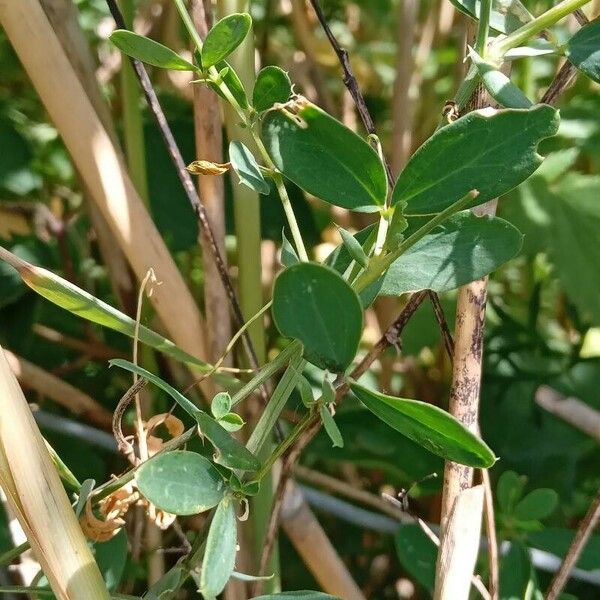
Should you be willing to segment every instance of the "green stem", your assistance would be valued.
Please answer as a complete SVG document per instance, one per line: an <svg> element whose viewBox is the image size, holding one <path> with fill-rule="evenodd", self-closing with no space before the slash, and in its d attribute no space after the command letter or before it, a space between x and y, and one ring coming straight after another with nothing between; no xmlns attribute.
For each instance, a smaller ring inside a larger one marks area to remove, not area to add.
<svg viewBox="0 0 600 600"><path fill-rule="evenodd" d="M544 13L516 30L503 39L492 45L494 56L501 57L509 50L525 43L532 37L555 24L562 19L589 2L591 0L564 0Z"/></svg>
<svg viewBox="0 0 600 600"><path fill-rule="evenodd" d="M254 454L261 452L266 442L271 439L273 429L285 405L296 385L306 364L306 360L302 356L301 348L298 352L291 360L288 367L279 382L253 431L246 445L247 449Z"/></svg>
<svg viewBox="0 0 600 600"><path fill-rule="evenodd" d="M475 49L482 58L485 58L489 31L490 18L492 6L492 0L482 0L480 4L480 11L477 35L475 45Z"/></svg>
<svg viewBox="0 0 600 600"><path fill-rule="evenodd" d="M145 156L145 147L142 114L140 106L140 88L135 74L129 61L123 61L120 76L123 111L123 132L126 158L131 179L137 191L144 203L148 204L148 189ZM132 30L135 8L133 0L120 0L121 9L128 28Z"/></svg>
<svg viewBox="0 0 600 600"><path fill-rule="evenodd" d="M23 553L31 548L29 542L24 542L18 546L0 555L0 567L8 565L11 563Z"/></svg>
<svg viewBox="0 0 600 600"><path fill-rule="evenodd" d="M389 219L383 214L381 214L378 225L375 245L374 252L374 256L379 256L382 252L384 248L387 235L389 227Z"/></svg>
<svg viewBox="0 0 600 600"><path fill-rule="evenodd" d="M297 424L289 435L280 443L266 460L261 469L253 479L261 480L270 473L271 469L275 463L297 440L306 428L312 423L315 416L311 411Z"/></svg>
<svg viewBox="0 0 600 600"><path fill-rule="evenodd" d="M208 71L208 76L219 88L244 125L244 134L249 133L266 167L270 172L281 200L298 255L302 261L308 261L308 257L296 218L286 189L281 175L274 164L260 137L253 128L253 124L248 110L244 110L239 104L229 89L227 85L220 77L217 69L213 66ZM197 48L201 51L203 43L185 7L183 0L174 0L185 27ZM237 66L236 73L243 79L254 79L254 72L251 77L244 77L244 69ZM224 13L233 11L225 9ZM236 10L241 10L241 7L236 7ZM242 64L242 68L249 65Z"/></svg>
<svg viewBox="0 0 600 600"><path fill-rule="evenodd" d="M391 265L394 262L406 251L453 214L467 207L478 195L475 191L471 191L463 197L436 215L399 245L397 249L384 256L374 257L371 261L367 270L363 272L352 286L358 294L380 278Z"/></svg>
<svg viewBox="0 0 600 600"><path fill-rule="evenodd" d="M258 374L250 381L241 388L232 398L232 407L236 405L244 399L267 381L274 375L297 354L302 352L302 344L298 341L294 341L285 348L272 360L262 368Z"/></svg>

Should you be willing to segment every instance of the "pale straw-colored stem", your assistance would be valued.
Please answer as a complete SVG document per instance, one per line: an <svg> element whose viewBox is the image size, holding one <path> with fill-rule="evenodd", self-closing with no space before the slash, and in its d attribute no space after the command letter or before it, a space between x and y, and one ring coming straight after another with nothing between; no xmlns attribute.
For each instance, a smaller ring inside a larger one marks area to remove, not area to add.
<svg viewBox="0 0 600 600"><path fill-rule="evenodd" d="M55 596L60 600L108 600L110 596L83 534L24 396L5 356L4 351L0 348L0 450L0 483L11 507L26 534L36 557L49 581Z"/></svg>
<svg viewBox="0 0 600 600"><path fill-rule="evenodd" d="M35 0L22 0L18 2L0 2L0 21L66 145L77 168L84 179L94 202L102 212L138 279L142 279L150 267L154 268L163 285L157 288L152 298L152 303L173 340L186 351L201 358L206 356L201 315L169 252L150 218L127 173L121 156L97 114L40 4Z"/></svg>
<svg viewBox="0 0 600 600"><path fill-rule="evenodd" d="M12 371L24 387L34 390L41 395L66 408L76 415L80 415L87 421L105 429L110 428L112 419L111 413L91 397L69 383L52 374L27 360L5 349L4 355Z"/></svg>

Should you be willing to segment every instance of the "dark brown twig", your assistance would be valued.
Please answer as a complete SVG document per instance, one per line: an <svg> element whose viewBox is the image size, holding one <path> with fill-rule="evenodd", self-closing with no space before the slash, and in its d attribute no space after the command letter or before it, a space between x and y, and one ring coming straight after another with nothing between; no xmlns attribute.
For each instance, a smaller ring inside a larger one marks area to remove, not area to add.
<svg viewBox="0 0 600 600"><path fill-rule="evenodd" d="M600 521L600 492L599 492L587 512L580 525L559 569L553 579L546 595L546 600L556 600L566 584L572 571L576 564L591 534Z"/></svg>
<svg viewBox="0 0 600 600"><path fill-rule="evenodd" d="M322 28L338 58L343 70L343 82L350 93L366 130L371 135L376 135L376 131L374 123L351 67L348 51L341 47L337 39L331 30L318 0L310 0L312 6ZM394 186L394 179L388 162L384 160L387 175L390 186Z"/></svg>
<svg viewBox="0 0 600 600"><path fill-rule="evenodd" d="M577 72L576 68L569 62L565 61L542 98L541 103L553 105L557 100L559 95L572 84L576 76Z"/></svg>
<svg viewBox="0 0 600 600"><path fill-rule="evenodd" d="M235 291L219 249L204 206L198 194L173 135L143 63L135 59L129 59L132 65L140 84L147 102L154 116L167 149L188 199L198 219L201 229L207 240L218 271L221 282L225 289L229 300L237 329L243 328L244 318ZM127 29L124 19L115 0L105 0L118 28ZM256 354L248 334L244 331L243 342L252 368L256 370L259 366ZM262 392L265 400L267 392Z"/></svg>
<svg viewBox="0 0 600 600"><path fill-rule="evenodd" d="M428 290L427 293L432 304L435 316L439 326L445 348L449 358L452 360L454 352L454 342L438 295L431 290Z"/></svg>

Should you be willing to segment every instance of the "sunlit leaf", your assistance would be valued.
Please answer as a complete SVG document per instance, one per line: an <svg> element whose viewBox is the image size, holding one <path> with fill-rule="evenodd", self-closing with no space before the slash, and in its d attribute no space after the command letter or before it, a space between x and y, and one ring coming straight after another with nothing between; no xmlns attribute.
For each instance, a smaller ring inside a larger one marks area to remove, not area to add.
<svg viewBox="0 0 600 600"><path fill-rule="evenodd" d="M214 458L215 462L228 468L254 471L260 469L260 463L256 457L234 438L213 418L195 406L191 401L165 381L152 373L128 361L121 359L110 360L111 364L135 373L149 381L167 393L191 416L196 420L200 434L208 439L215 449L216 453Z"/></svg>
<svg viewBox="0 0 600 600"><path fill-rule="evenodd" d="M186 451L172 451L157 456L143 463L136 472L136 482L138 488L145 498L162 510L177 515L189 515L201 513L217 505L222 499L226 490L225 482L217 470L209 460L197 453Z"/></svg>
<svg viewBox="0 0 600 600"><path fill-rule="evenodd" d="M173 70L194 71L198 68L169 48L157 42L146 37L127 30L116 30L110 36L111 42L124 53L129 56L150 65L158 67Z"/></svg>
<svg viewBox="0 0 600 600"><path fill-rule="evenodd" d="M41 296L58 306L84 319L116 331L133 338L136 332L136 322L130 317L66 280L43 268L25 263L18 271L25 284ZM211 370L210 365L188 354L177 347L174 343L149 329L143 325L139 325L137 332L137 337L139 341L152 347L177 360L194 365L205 371Z"/></svg>
<svg viewBox="0 0 600 600"><path fill-rule="evenodd" d="M351 362L356 354L361 335L363 318L360 300L356 294L338 273L327 267L312 263L299 263L289 267L280 273L275 281L273 293L273 317L278 330L283 336L298 339L303 343L307 360L325 369L335 372L343 371Z"/></svg>
<svg viewBox="0 0 600 600"><path fill-rule="evenodd" d="M258 73L254 87L252 103L255 109L259 112L263 112L271 108L274 104L286 102L290 97L292 90L292 85L288 74L282 69L276 66L270 65L265 67Z"/></svg>
<svg viewBox="0 0 600 600"><path fill-rule="evenodd" d="M246 92L242 82L233 68L230 64L223 60L218 63L215 68L219 71L221 78L229 90L231 94L242 109L248 108L248 101ZM223 93L218 85L212 81L206 81L207 85L220 96L225 100L229 101L226 95Z"/></svg>
<svg viewBox="0 0 600 600"><path fill-rule="evenodd" d="M493 65L482 59L475 50L471 49L469 55L476 67L484 85L493 99L495 99L501 106L509 108L531 108L532 102L518 86L511 81L509 77Z"/></svg>
<svg viewBox="0 0 600 600"><path fill-rule="evenodd" d="M205 70L215 65L229 56L243 41L250 30L252 24L252 20L249 14L243 13L234 13L225 17L216 23L208 33L204 42L201 53L202 61L202 66Z"/></svg>
<svg viewBox="0 0 600 600"><path fill-rule="evenodd" d="M216 420L220 419L224 416L230 412L232 402L231 397L227 392L221 392L216 394L213 398L211 402L211 413Z"/></svg>
<svg viewBox="0 0 600 600"><path fill-rule="evenodd" d="M405 292L429 289L439 292L451 290L476 280L494 271L517 254L522 246L522 235L513 225L502 219L490 216L478 217L468 210L453 216L431 233L418 242L392 264L385 275L379 291L380 295L398 296Z"/></svg>
<svg viewBox="0 0 600 600"><path fill-rule="evenodd" d="M356 383L350 383L351 390L364 405L380 419L394 429L438 456L459 463L475 467L487 468L493 465L496 458L488 446L479 438L467 429L447 412L433 405L418 401L388 396L364 387Z"/></svg>
<svg viewBox="0 0 600 600"><path fill-rule="evenodd" d="M270 187L261 172L259 166L251 151L241 142L237 141L231 141L229 147L229 155L232 166L238 176L241 183L261 194L269 195Z"/></svg>
<svg viewBox="0 0 600 600"><path fill-rule="evenodd" d="M387 180L383 165L375 151L359 136L313 104L305 100L301 100L287 110L273 110L266 115L263 125L263 136L272 159L285 176L309 193L331 204L358 211L375 212L383 206L387 195Z"/></svg>
<svg viewBox="0 0 600 600"><path fill-rule="evenodd" d="M480 204L504 194L529 177L539 166L544 158L536 152L539 141L556 134L559 120L558 111L547 105L538 105L528 110L520 109L495 110L490 108L473 111L452 123L441 128L422 145L411 158L397 180L392 197L393 203L407 202L406 215L432 214L437 213L448 207L474 189L478 190L479 194L472 204Z"/></svg>
<svg viewBox="0 0 600 600"><path fill-rule="evenodd" d="M343 448L344 444L343 439L340 431L333 417L326 406L322 405L320 407L320 415L324 428L332 443L333 447Z"/></svg>

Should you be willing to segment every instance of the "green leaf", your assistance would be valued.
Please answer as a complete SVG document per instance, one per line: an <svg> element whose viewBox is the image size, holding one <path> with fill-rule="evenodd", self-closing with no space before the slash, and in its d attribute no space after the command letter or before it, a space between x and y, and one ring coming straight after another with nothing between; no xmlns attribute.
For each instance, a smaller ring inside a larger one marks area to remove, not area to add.
<svg viewBox="0 0 600 600"><path fill-rule="evenodd" d="M302 402L305 407L309 408L313 406L315 402L315 398L313 392L312 387L309 381L302 375L297 382L297 387L301 397Z"/></svg>
<svg viewBox="0 0 600 600"><path fill-rule="evenodd" d="M543 159L535 150L540 141L556 133L559 121L558 112L548 105L538 105L528 110L520 109L483 109L471 112L452 123L441 128L422 145L411 158L396 182L392 198L394 204L405 201L407 205L405 215L435 214L448 207L474 189L480 192L473 204L481 204L506 193L530 176L539 166Z"/></svg>
<svg viewBox="0 0 600 600"><path fill-rule="evenodd" d="M165 381L148 371L126 360L120 359L113 359L108 363L137 374L146 379L167 393L191 416L197 421L200 434L206 437L214 447L216 451L214 459L216 463L231 469L237 469L253 471L260 469L260 463L256 457L226 431L223 427L207 414L196 407L191 401Z"/></svg>
<svg viewBox="0 0 600 600"><path fill-rule="evenodd" d="M211 412L214 417L218 420L228 414L231 408L232 403L231 396L226 392L221 392L216 394L213 398L211 402Z"/></svg>
<svg viewBox="0 0 600 600"><path fill-rule="evenodd" d="M272 433L279 417L301 376L302 371L306 363L302 356L302 348L300 345L298 349L293 355L285 372L279 381L259 419L247 443L246 447L252 452L260 455L261 450L266 441L272 438Z"/></svg>
<svg viewBox="0 0 600 600"><path fill-rule="evenodd" d="M78 492L78 496L76 504L74 508L75 515L79 518L83 512L86 503L90 495L93 490L96 483L94 479L86 479L82 483Z"/></svg>
<svg viewBox="0 0 600 600"><path fill-rule="evenodd" d="M490 468L497 459L488 446L479 438L467 429L447 412L435 406L420 401L398 398L375 392L352 381L350 388L360 401L376 416L394 429L438 456L458 463L481 468Z"/></svg>
<svg viewBox="0 0 600 600"><path fill-rule="evenodd" d="M301 262L294 248L290 242L287 238L285 234L285 230L282 230L282 244L280 256L280 262L284 267L288 267L299 262Z"/></svg>
<svg viewBox="0 0 600 600"><path fill-rule="evenodd" d="M239 414L230 412L232 413L228 413L219 419L219 423L226 431L231 432L235 432L240 430L245 424L245 422Z"/></svg>
<svg viewBox="0 0 600 600"><path fill-rule="evenodd" d="M496 496L499 507L504 514L512 514L515 505L522 496L523 491L526 484L527 478L519 475L513 471L505 471L499 478L496 489Z"/></svg>
<svg viewBox="0 0 600 600"><path fill-rule="evenodd" d="M253 600L277 600L281 599L290 600L341 600L340 598L324 593L320 592L305 590L299 591L290 591L258 596L253 598Z"/></svg>
<svg viewBox="0 0 600 600"><path fill-rule="evenodd" d="M559 500L558 495L553 489L545 488L539 488L527 494L515 507L514 512L514 516L518 519L526 521L543 519L549 516L556 509Z"/></svg>
<svg viewBox="0 0 600 600"><path fill-rule="evenodd" d="M8 191L19 196L30 194L35 190L41 187L41 176L30 168L32 157L31 144L18 130L12 120L0 116L0 189L3 193ZM45 151L44 169L48 168L47 162L49 158Z"/></svg>
<svg viewBox="0 0 600 600"><path fill-rule="evenodd" d="M18 272L26 285L54 304L86 320L100 325L134 338L136 331L136 322L128 316L66 280L43 268L25 264ZM140 324L137 331L139 341L154 348L175 359L199 367L200 371L209 372L212 367L180 349L171 341Z"/></svg>
<svg viewBox="0 0 600 600"><path fill-rule="evenodd" d="M173 451L159 455L141 464L136 473L136 480L137 486L143 496L160 509L176 515L192 515L207 511L218 504L223 498L227 487L220 474L209 460L197 453L188 451Z"/></svg>
<svg viewBox="0 0 600 600"><path fill-rule="evenodd" d="M512 32L533 19L531 14L519 0L493 0L490 18L490 26L499 32L507 34ZM450 0L458 10L475 19L479 17L481 5L481 0Z"/></svg>
<svg viewBox="0 0 600 600"><path fill-rule="evenodd" d="M494 271L517 254L521 248L523 237L518 229L503 219L489 216L477 217L470 210L454 215L431 233L420 240L390 266L379 289L379 295L398 296L406 292L430 289L439 292L451 290L476 280Z"/></svg>
<svg viewBox="0 0 600 600"><path fill-rule="evenodd" d="M522 542L512 541L508 553L502 557L500 567L500 600L533 600L537 597L534 594L537 589L537 584L535 580L535 574L528 549Z"/></svg>
<svg viewBox="0 0 600 600"><path fill-rule="evenodd" d="M394 537L396 552L399 560L403 568L421 585L431 594L433 593L435 581L435 574L437 555L437 548L421 528L418 524L400 524L397 532Z"/></svg>
<svg viewBox="0 0 600 600"><path fill-rule="evenodd" d="M200 579L200 593L208 600L213 600L223 590L234 570L236 553L237 535L237 528L235 510L232 497L225 497L219 504L216 510L208 532Z"/></svg>
<svg viewBox="0 0 600 600"><path fill-rule="evenodd" d="M342 238L342 243L352 258L362 267L367 268L369 260L363 248L356 238L348 231L338 226L338 230Z"/></svg>
<svg viewBox="0 0 600 600"><path fill-rule="evenodd" d="M282 271L275 280L273 295L273 319L281 335L300 340L304 346L306 359L319 367L335 372L341 372L351 363L356 354L360 340L363 322L362 309L358 296L339 274L327 267L313 263L298 263Z"/></svg>
<svg viewBox="0 0 600 600"><path fill-rule="evenodd" d="M236 141L231 141L229 147L229 157L233 168L238 176L241 183L261 194L269 195L270 186L263 176L257 163L252 153L242 142Z"/></svg>
<svg viewBox="0 0 600 600"><path fill-rule="evenodd" d="M333 385L329 379L326 373L322 383L321 392L322 392L321 401L323 404L328 405L335 402L335 389Z"/></svg>
<svg viewBox="0 0 600 600"><path fill-rule="evenodd" d="M344 444L341 433L333 417L325 405L320 405L319 409L321 418L324 428L332 443L333 447L343 448Z"/></svg>
<svg viewBox="0 0 600 600"><path fill-rule="evenodd" d="M203 70L216 65L234 51L243 41L250 30L252 24L252 20L249 14L243 13L234 13L225 17L216 23L208 33L204 42L201 53Z"/></svg>
<svg viewBox="0 0 600 600"><path fill-rule="evenodd" d="M572 63L594 81L600 84L600 21L596 20L578 30L573 37L569 39L565 47L565 54L568 59Z"/></svg>
<svg viewBox="0 0 600 600"><path fill-rule="evenodd" d="M179 588L183 582L187 577L187 572L183 566L176 565L170 569L157 581L150 587L144 596L144 600L169 600Z"/></svg>
<svg viewBox="0 0 600 600"><path fill-rule="evenodd" d="M375 212L383 207L387 194L387 180L384 168L376 152L359 136L313 104L303 99L287 110L272 110L266 116L263 123L263 137L270 154L277 167L287 177L307 192L331 204L358 211Z"/></svg>
<svg viewBox="0 0 600 600"><path fill-rule="evenodd" d="M600 287L597 283L598 266L600 259L600 245L596 242L600 225L600 176L586 176L576 173L570 173L560 179L556 187L543 196L543 209L549 212L550 231L543 250L549 252L566 294L582 313L595 324L600 324Z"/></svg>
<svg viewBox="0 0 600 600"><path fill-rule="evenodd" d="M254 87L252 104L258 112L263 112L269 109L276 103L284 103L290 98L292 91L292 85L288 74L282 69L276 66L269 65L265 67L258 73Z"/></svg>
<svg viewBox="0 0 600 600"><path fill-rule="evenodd" d="M113 32L109 38L114 45L127 55L150 65L171 70L196 71L197 67L185 59L169 48L155 41L131 31L118 29Z"/></svg>
<svg viewBox="0 0 600 600"><path fill-rule="evenodd" d="M216 66L224 83L225 83L231 93L242 109L247 109L249 105L246 92L242 82L231 65L225 61L221 61ZM212 81L206 81L205 83L222 98L228 102L228 98L223 93L217 84Z"/></svg>
<svg viewBox="0 0 600 600"><path fill-rule="evenodd" d="M128 550L128 542L127 535L124 529L121 529L114 537L105 542L93 544L93 550L94 558L101 572L107 587L110 591L116 590L123 576L127 564Z"/></svg>
<svg viewBox="0 0 600 600"><path fill-rule="evenodd" d="M491 64L482 59L474 49L470 49L469 56L475 65L484 85L492 97L501 105L508 108L522 108L527 109L531 107L532 103L522 90L510 80L508 76Z"/></svg>

